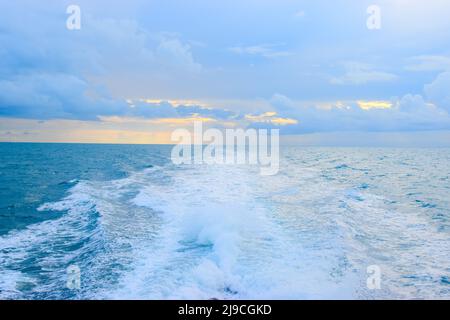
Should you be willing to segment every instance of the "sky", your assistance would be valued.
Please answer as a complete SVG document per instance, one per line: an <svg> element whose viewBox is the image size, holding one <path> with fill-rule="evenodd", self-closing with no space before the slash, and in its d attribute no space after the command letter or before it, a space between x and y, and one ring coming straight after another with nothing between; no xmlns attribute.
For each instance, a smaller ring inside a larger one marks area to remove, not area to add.
<svg viewBox="0 0 450 320"><path fill-rule="evenodd" d="M278 128L285 139L293 143L336 145L450 145L450 2L446 0L339 0L335 1L267 0L174 0L84 1L18 0L0 2L0 141L119 143L170 143L170 133L175 129L192 126L193 121L202 121L207 127L226 128ZM67 29L67 9L71 4L80 7L80 29ZM373 14L366 9L375 4L380 10L380 29L368 28L367 21Z"/></svg>

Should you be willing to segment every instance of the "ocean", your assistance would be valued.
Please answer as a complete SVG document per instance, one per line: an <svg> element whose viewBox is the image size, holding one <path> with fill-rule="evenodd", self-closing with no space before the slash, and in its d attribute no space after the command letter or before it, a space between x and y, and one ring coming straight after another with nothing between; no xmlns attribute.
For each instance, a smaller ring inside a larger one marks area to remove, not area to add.
<svg viewBox="0 0 450 320"><path fill-rule="evenodd" d="M171 145L113 145L0 143L0 299L378 299L450 299L450 149L281 147L279 174L272 176L260 176L258 167L241 165L173 165L170 159ZM72 266L79 268L80 287L76 290L67 285L67 269ZM380 269L380 286L374 289L367 285L371 265Z"/></svg>

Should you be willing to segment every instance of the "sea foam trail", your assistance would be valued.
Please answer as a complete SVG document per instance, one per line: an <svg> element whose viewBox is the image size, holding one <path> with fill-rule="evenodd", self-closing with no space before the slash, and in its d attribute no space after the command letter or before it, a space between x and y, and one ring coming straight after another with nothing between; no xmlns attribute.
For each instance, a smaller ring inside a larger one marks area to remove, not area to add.
<svg viewBox="0 0 450 320"><path fill-rule="evenodd" d="M171 299L180 298L195 299L232 298L236 299L275 298L351 297L353 289L342 290L342 286L329 281L328 273L334 266L311 250L307 250L284 229L274 213L273 204L263 186L271 181L261 179L255 168L244 166L206 166L176 167L169 166L135 172L126 178L112 181L79 181L61 201L40 206L43 215L48 210L66 212L59 218L34 225L0 238L0 251L3 271L23 270L25 261L34 261L35 270L31 273L15 273L16 284L5 284L2 294L7 297L14 296L49 298L64 298ZM66 269L71 264L81 268L83 289L75 292L65 289ZM19 285L30 290L14 290Z"/></svg>
<svg viewBox="0 0 450 320"><path fill-rule="evenodd" d="M351 293L340 290L332 284L323 282L327 277L326 271L316 265L320 263L326 264L325 260L312 263L313 255L307 252L284 232L273 215L271 205L258 184L263 183L255 170L249 167L223 166L193 166L171 172L171 183L162 187L158 185L147 185L130 201L133 205L159 211L163 218L163 226L155 242L146 246L141 244L135 255L139 258L134 269L122 282L122 288L113 294L114 299L126 297L207 299L214 298L303 298L340 296L349 297ZM323 286L319 285L322 278Z"/></svg>
<svg viewBox="0 0 450 320"><path fill-rule="evenodd" d="M80 298L145 298L173 299L177 298L198 299L223 298L245 299L250 298L348 298L353 296L358 285L353 277L336 272L344 250L333 232L321 232L320 218L313 216L303 222L316 223L314 233L316 239L298 237L295 233L303 229L291 231L284 225L283 212L278 209L277 198L287 204L289 198L297 195L300 186L286 187L291 179L289 175L265 179L259 177L253 168L244 166L193 166L180 168L172 167L150 169L134 173L128 178L105 182L81 181L69 191L69 195L60 201L41 205L40 210L66 211L61 218L35 225L2 239L2 248L11 248L13 244L18 244L17 248L9 252L7 265L20 268L20 261L35 259L39 267L34 278L28 282L34 293L39 292L41 297L52 298L71 294L64 289L65 267L74 264L82 269L83 289L74 296ZM295 174L305 183L317 178L318 170L306 169ZM335 196L336 191L331 188L326 191L317 186L309 186L309 191L323 198ZM302 213L292 212L286 215L289 219ZM268 192L265 184L273 184Z"/></svg>

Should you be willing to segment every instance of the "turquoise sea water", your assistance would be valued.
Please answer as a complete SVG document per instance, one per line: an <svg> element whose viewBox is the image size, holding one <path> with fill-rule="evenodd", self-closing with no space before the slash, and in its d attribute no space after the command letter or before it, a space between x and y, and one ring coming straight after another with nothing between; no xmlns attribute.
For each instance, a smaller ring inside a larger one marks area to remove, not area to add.
<svg viewBox="0 0 450 320"><path fill-rule="evenodd" d="M341 298L371 299L382 298L450 298L450 149L424 149L316 148L282 147L279 175L260 177L258 168L249 166L174 166L170 160L171 146L52 144L15 144L1 143L0 151L0 298L5 299L156 299L190 298L200 299L221 298L244 299L263 298L286 299ZM381 268L381 290L367 289L367 266L376 265ZM78 266L81 272L81 287L78 291L67 288L67 266Z"/></svg>

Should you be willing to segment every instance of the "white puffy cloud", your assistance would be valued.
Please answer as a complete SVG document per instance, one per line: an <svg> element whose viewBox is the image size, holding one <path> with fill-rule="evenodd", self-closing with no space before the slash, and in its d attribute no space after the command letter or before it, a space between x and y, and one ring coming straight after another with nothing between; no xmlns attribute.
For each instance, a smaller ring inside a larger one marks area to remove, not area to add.
<svg viewBox="0 0 450 320"><path fill-rule="evenodd" d="M163 38L157 47L155 57L161 62L165 62L168 66L172 65L175 67L185 69L188 71L197 72L201 71L202 66L194 60L191 50L190 44L183 44L179 39L175 38Z"/></svg>
<svg viewBox="0 0 450 320"><path fill-rule="evenodd" d="M376 70L374 66L365 63L357 62L352 61L343 63L345 70L344 74L336 77L332 77L329 81L333 84L340 85L361 85L374 82L390 82L395 81L398 77L394 74L382 71Z"/></svg>
<svg viewBox="0 0 450 320"><path fill-rule="evenodd" d="M440 107L450 112L450 72L446 72L439 74L437 78L431 83L426 85L425 86L424 90L429 100L431 101Z"/></svg>
<svg viewBox="0 0 450 320"><path fill-rule="evenodd" d="M392 107L386 108L373 108L365 109L361 108L357 101L341 102L335 103L324 107L314 103L307 104L295 102L284 96L277 94L271 99L273 108L282 115L299 121L297 125L286 127L283 133L288 133L292 134L299 133L343 131L406 131L429 130L446 130L450 129L450 119L449 115L445 110L425 101L421 95L416 95L408 94L400 98L393 98L389 104Z"/></svg>

